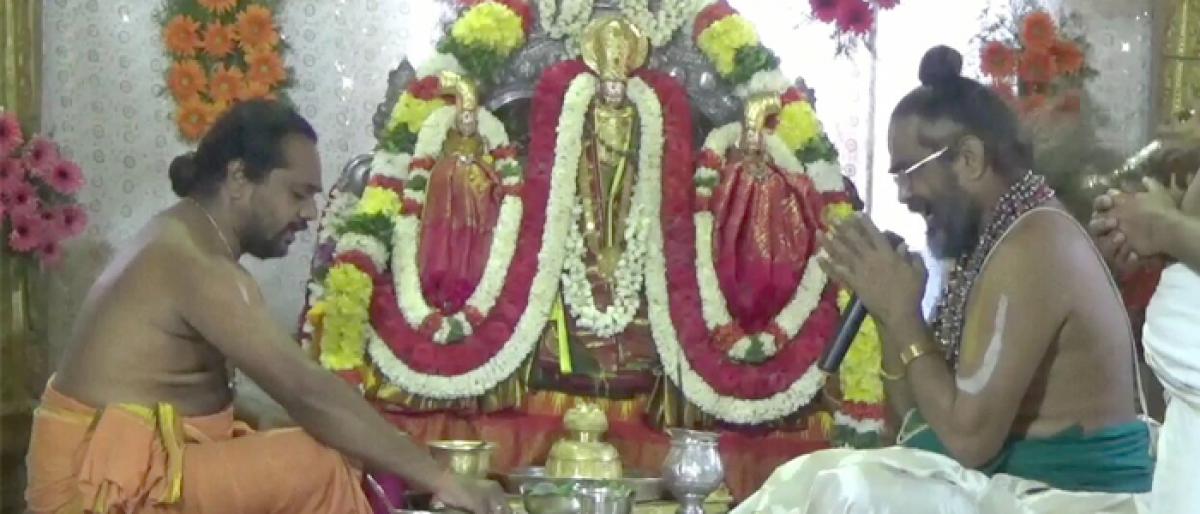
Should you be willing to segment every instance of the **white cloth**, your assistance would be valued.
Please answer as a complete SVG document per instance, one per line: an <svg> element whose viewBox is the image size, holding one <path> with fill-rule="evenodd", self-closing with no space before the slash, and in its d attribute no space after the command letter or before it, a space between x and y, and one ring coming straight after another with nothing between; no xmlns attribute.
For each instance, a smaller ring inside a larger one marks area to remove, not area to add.
<svg viewBox="0 0 1200 514"><path fill-rule="evenodd" d="M875 450L857 450L839 449L820 451L797 458L778 468L759 491L733 510L732 514L1067 514L1148 514L1144 495L1070 492L1050 489L1040 483L1001 474L990 478L981 472L964 468L950 458L927 451L898 447Z"/></svg>
<svg viewBox="0 0 1200 514"><path fill-rule="evenodd" d="M1200 274L1182 264L1174 264L1164 269L1156 290L1147 308L1143 334L1143 343L1147 360L1168 393L1168 405L1164 422L1159 434L1156 468L1151 495L1155 514L1200 513L1200 424Z"/></svg>

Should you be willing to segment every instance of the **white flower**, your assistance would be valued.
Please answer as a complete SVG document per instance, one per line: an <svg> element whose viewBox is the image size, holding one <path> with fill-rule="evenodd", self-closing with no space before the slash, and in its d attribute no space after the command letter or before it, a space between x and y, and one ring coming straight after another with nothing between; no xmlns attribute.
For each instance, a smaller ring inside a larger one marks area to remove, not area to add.
<svg viewBox="0 0 1200 514"><path fill-rule="evenodd" d="M749 81L736 87L735 90L735 95L743 99L762 93L781 94L791 86L791 82L783 74L777 67L769 70L759 71L754 74Z"/></svg>
<svg viewBox="0 0 1200 514"><path fill-rule="evenodd" d="M411 155L406 153L393 153L383 150L377 150L372 159L370 176L379 176L401 180L407 179L408 174L408 169L412 159Z"/></svg>
<svg viewBox="0 0 1200 514"><path fill-rule="evenodd" d="M388 262L388 251L384 243L374 237L356 233L349 233L342 236L338 241L335 248L335 252L339 254L352 251L357 251L362 253L370 259L376 270L384 270Z"/></svg>
<svg viewBox="0 0 1200 514"><path fill-rule="evenodd" d="M436 53L418 66L416 70L416 77L420 78L439 74L444 71L450 71L463 76L466 72L454 55L441 53Z"/></svg>

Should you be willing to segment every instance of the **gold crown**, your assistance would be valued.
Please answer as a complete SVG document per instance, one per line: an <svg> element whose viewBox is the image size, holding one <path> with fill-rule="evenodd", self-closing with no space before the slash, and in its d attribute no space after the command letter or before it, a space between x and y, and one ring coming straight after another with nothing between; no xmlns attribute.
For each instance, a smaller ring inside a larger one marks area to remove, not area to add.
<svg viewBox="0 0 1200 514"><path fill-rule="evenodd" d="M649 41L634 24L621 17L604 17L594 21L585 29L582 40L582 53L584 62L604 80L622 80L628 77L632 72L645 64L649 53Z"/></svg>

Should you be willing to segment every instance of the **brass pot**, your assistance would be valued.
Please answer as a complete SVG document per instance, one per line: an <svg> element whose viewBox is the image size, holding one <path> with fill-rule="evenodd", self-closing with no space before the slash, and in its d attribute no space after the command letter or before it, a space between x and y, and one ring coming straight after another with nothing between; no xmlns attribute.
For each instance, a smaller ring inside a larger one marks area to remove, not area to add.
<svg viewBox="0 0 1200 514"><path fill-rule="evenodd" d="M490 461L495 445L485 441L448 440L444 441L433 441L427 444L434 459L455 474L466 477L479 478L486 478L490 470Z"/></svg>

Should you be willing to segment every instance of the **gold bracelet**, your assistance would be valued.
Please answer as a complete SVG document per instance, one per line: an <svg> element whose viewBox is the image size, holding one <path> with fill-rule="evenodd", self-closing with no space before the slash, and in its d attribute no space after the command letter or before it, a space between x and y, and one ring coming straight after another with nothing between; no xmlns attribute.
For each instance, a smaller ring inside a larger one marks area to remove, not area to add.
<svg viewBox="0 0 1200 514"><path fill-rule="evenodd" d="M892 381L899 381L904 379L906 375L906 369L898 373L894 374L887 372L882 363L879 372L879 376L885 380Z"/></svg>
<svg viewBox="0 0 1200 514"><path fill-rule="evenodd" d="M917 359L926 355L933 353L936 350L931 346L927 344L914 343L903 350L900 355L902 364L906 370L911 363Z"/></svg>

